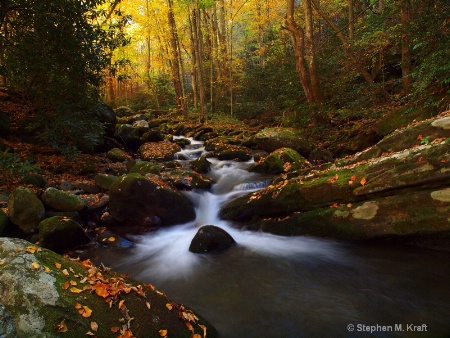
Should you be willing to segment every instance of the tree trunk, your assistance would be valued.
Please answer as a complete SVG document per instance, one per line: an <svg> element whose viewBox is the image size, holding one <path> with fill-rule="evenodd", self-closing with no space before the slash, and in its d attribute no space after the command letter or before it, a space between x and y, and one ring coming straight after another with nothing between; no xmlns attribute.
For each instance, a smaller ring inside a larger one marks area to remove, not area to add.
<svg viewBox="0 0 450 338"><path fill-rule="evenodd" d="M409 0L402 0L401 5L401 22L403 26L402 44L401 45L402 58L401 65L402 69L402 73L403 93L407 95L410 91L411 83L412 79L410 74L411 72L411 57L410 40L407 32L408 32L407 26L408 26L410 19L411 4Z"/></svg>
<svg viewBox="0 0 450 338"><path fill-rule="evenodd" d="M311 86L314 102L319 102L322 100L322 96L319 83L316 64L316 57L313 26L313 16L312 11L311 0L304 0L305 20L305 31L306 53L306 57L308 65Z"/></svg>
<svg viewBox="0 0 450 338"><path fill-rule="evenodd" d="M173 4L172 0L167 0L169 8L168 15L168 19L170 31L170 45L172 54L171 61L172 74L176 99L176 106L178 111L183 113L184 116L186 109L184 99L184 95L181 81L180 60L180 52L178 48L179 45L174 14L173 11Z"/></svg>
<svg viewBox="0 0 450 338"><path fill-rule="evenodd" d="M348 0L348 12L349 30L349 39L351 42L354 38L354 0Z"/></svg>
<svg viewBox="0 0 450 338"><path fill-rule="evenodd" d="M303 29L295 22L294 13L294 0L287 0L287 13L285 21L285 27L291 34L293 45L296 63L296 69L299 75L300 82L304 91L308 103L314 102L314 97L305 64L305 33Z"/></svg>

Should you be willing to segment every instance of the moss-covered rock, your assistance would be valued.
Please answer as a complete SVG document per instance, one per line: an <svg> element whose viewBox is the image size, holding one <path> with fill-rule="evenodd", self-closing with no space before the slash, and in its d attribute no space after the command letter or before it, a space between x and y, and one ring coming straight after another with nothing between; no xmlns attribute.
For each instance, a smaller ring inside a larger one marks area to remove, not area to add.
<svg viewBox="0 0 450 338"><path fill-rule="evenodd" d="M182 224L195 219L195 211L193 206L189 199L177 191L172 189L163 183L138 174L130 174L122 177L111 186L110 191L110 213L114 219L124 225L139 226L144 227L149 223L148 220L155 216L160 218L162 225Z"/></svg>
<svg viewBox="0 0 450 338"><path fill-rule="evenodd" d="M124 162L132 159L132 157L125 151L119 148L112 148L106 155L106 157L110 160L114 162Z"/></svg>
<svg viewBox="0 0 450 338"><path fill-rule="evenodd" d="M169 161L174 159L174 154L180 151L181 147L177 144L164 141L160 142L149 142L145 143L139 148L138 152L142 160L147 161L155 160L156 161Z"/></svg>
<svg viewBox="0 0 450 338"><path fill-rule="evenodd" d="M44 177L38 174L28 174L21 179L20 182L27 185L31 185L40 188L45 188L47 184L47 182Z"/></svg>
<svg viewBox="0 0 450 338"><path fill-rule="evenodd" d="M118 176L105 174L98 174L94 177L94 181L97 186L104 190L109 190L112 184L118 180L119 178Z"/></svg>
<svg viewBox="0 0 450 338"><path fill-rule="evenodd" d="M190 162L191 167L197 172L202 174L206 174L210 172L211 170L211 163L207 160L208 154L204 154L197 159Z"/></svg>
<svg viewBox="0 0 450 338"><path fill-rule="evenodd" d="M223 250L228 249L236 243L230 234L221 228L213 225L205 225L200 228L192 240L188 250L194 253L207 253L212 251Z"/></svg>
<svg viewBox="0 0 450 338"><path fill-rule="evenodd" d="M72 219L67 217L59 216L54 216L44 220L39 223L39 245L53 251L62 253L63 252L74 248L78 246L86 244L90 242L90 238L85 233L81 225Z"/></svg>
<svg viewBox="0 0 450 338"><path fill-rule="evenodd" d="M116 108L114 111L116 115L116 116L121 117L127 116L131 116L135 114L135 111L129 107L127 106L123 106Z"/></svg>
<svg viewBox="0 0 450 338"><path fill-rule="evenodd" d="M42 201L48 206L54 209L62 211L82 211L85 207L85 201L81 197L68 193L62 191L52 187L48 187L45 191L42 196Z"/></svg>
<svg viewBox="0 0 450 338"><path fill-rule="evenodd" d="M265 158L261 159L250 167L249 171L264 173L275 174L286 172L290 172L311 167L311 163L302 156L296 151L292 149L288 148L281 148L276 150L270 154Z"/></svg>
<svg viewBox="0 0 450 338"><path fill-rule="evenodd" d="M230 160L247 161L251 159L252 157L252 151L249 149L245 147L232 145L223 145L215 148L217 149L214 152L215 156L220 160Z"/></svg>
<svg viewBox="0 0 450 338"><path fill-rule="evenodd" d="M127 149L137 149L139 146L141 142L140 141L140 135L139 130L131 125L127 124L117 124L116 126L115 137L123 143Z"/></svg>
<svg viewBox="0 0 450 338"><path fill-rule="evenodd" d="M176 169L178 170L174 170L167 172L166 171L162 177L163 181L169 182L178 189L180 190L203 189L207 190L211 188L212 184L212 180L203 176L200 174L193 171Z"/></svg>
<svg viewBox="0 0 450 338"><path fill-rule="evenodd" d="M40 248L22 240L9 238L0 238L0 286L2 297L3 313L14 323L15 337L23 338L36 337L62 337L75 338L84 337L89 330L98 337L116 337L120 334L115 328L121 328L124 323L127 332L122 335L141 337L160 337L165 330L169 336L191 338L193 333L184 322L190 322L195 333L203 337L202 325L206 327L208 337L218 337L217 331L199 315L195 314L198 321L194 319L193 311L170 300L164 293L157 290L150 284L145 285L113 272L109 272L95 267L88 261L81 262L67 259L49 250ZM98 324L93 327L92 322Z"/></svg>
<svg viewBox="0 0 450 338"><path fill-rule="evenodd" d="M266 128L259 132L254 136L252 140L256 145L260 149L270 152L272 152L280 148L291 148L299 152L302 156L307 157L314 147L312 143L304 138L299 132L293 129L289 128Z"/></svg>
<svg viewBox="0 0 450 338"><path fill-rule="evenodd" d="M154 130L150 130L144 133L141 138L141 141L143 144L149 142L159 142L164 141L164 137L160 130L154 129L152 129Z"/></svg>
<svg viewBox="0 0 450 338"><path fill-rule="evenodd" d="M37 229L39 223L45 216L45 209L44 205L32 191L23 187L17 187L9 196L8 204L9 210L10 220L15 224L23 231L27 233L31 232Z"/></svg>
<svg viewBox="0 0 450 338"><path fill-rule="evenodd" d="M143 161L138 161L140 162L136 162L134 166L130 169L130 173L136 173L144 176L147 174L153 174L157 175L162 171L161 167L157 164L153 162Z"/></svg>

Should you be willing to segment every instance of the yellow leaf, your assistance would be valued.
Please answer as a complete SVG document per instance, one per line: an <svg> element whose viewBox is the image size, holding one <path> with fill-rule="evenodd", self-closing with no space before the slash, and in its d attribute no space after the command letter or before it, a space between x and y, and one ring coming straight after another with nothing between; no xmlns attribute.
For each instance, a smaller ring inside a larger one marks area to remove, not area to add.
<svg viewBox="0 0 450 338"><path fill-rule="evenodd" d="M110 237L109 236L108 241L113 242L117 239L114 237Z"/></svg>
<svg viewBox="0 0 450 338"><path fill-rule="evenodd" d="M119 303L118 308L120 309L125 301L126 300L121 300Z"/></svg>
<svg viewBox="0 0 450 338"><path fill-rule="evenodd" d="M173 306L169 303L167 303L166 306L169 311L172 310Z"/></svg>
<svg viewBox="0 0 450 338"><path fill-rule="evenodd" d="M39 270L40 269L40 265L36 262L34 262L33 261L32 266L35 270Z"/></svg>
<svg viewBox="0 0 450 338"><path fill-rule="evenodd" d="M59 269L61 269L62 265L59 263L56 262L54 263L56 268Z"/></svg>
<svg viewBox="0 0 450 338"><path fill-rule="evenodd" d="M78 310L78 311L80 315L81 315L85 318L87 318L91 316L92 312L92 310L87 306L81 306L83 307Z"/></svg>
<svg viewBox="0 0 450 338"><path fill-rule="evenodd" d="M75 301L74 306L76 309L81 309L82 307L82 306L79 302Z"/></svg>
<svg viewBox="0 0 450 338"><path fill-rule="evenodd" d="M71 290L70 291L73 293L79 293L83 292L83 290L73 287L69 289Z"/></svg>
<svg viewBox="0 0 450 338"><path fill-rule="evenodd" d="M42 251L41 249L33 245L29 246L26 247L26 252L34 254L36 252Z"/></svg>
<svg viewBox="0 0 450 338"><path fill-rule="evenodd" d="M49 270L51 269L46 266L44 266L44 269L46 273L50 273L51 270Z"/></svg>
<svg viewBox="0 0 450 338"><path fill-rule="evenodd" d="M159 333L161 337L165 337L167 334L167 330L159 330Z"/></svg>
<svg viewBox="0 0 450 338"><path fill-rule="evenodd" d="M91 322L90 324L91 330L96 331L94 332L98 331L98 324L95 322Z"/></svg>
<svg viewBox="0 0 450 338"><path fill-rule="evenodd" d="M72 280L70 281L70 285L74 286L77 285L77 282Z"/></svg>

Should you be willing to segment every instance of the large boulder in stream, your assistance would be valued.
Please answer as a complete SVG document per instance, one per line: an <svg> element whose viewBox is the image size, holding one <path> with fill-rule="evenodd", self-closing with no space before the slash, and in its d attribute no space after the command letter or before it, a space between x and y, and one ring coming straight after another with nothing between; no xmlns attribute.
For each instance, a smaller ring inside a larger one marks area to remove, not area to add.
<svg viewBox="0 0 450 338"><path fill-rule="evenodd" d="M280 148L291 148L295 150L304 157L308 156L314 147L312 143L304 138L299 132L293 129L289 128L277 128L266 128L256 134L252 138L252 142L256 143L256 148L264 150L270 153Z"/></svg>
<svg viewBox="0 0 450 338"><path fill-rule="evenodd" d="M2 296L0 302L0 336L5 338L54 337L78 338L87 336L108 337L161 337L165 336L182 337L204 336L205 329L208 337L218 337L217 331L199 315L186 307L170 300L164 293L157 290L150 284L143 284L105 268L97 268L88 260L83 261L65 258L49 250L41 248L23 240L10 238L0 238L0 292Z"/></svg>
<svg viewBox="0 0 450 338"><path fill-rule="evenodd" d="M194 207L188 198L183 195L162 182L158 181L152 177L135 174L129 174L120 178L110 186L110 212L112 217L121 224L141 227L145 227L155 216L161 220L161 225L171 225L185 223L191 221L195 218L195 212Z"/></svg>
<svg viewBox="0 0 450 338"><path fill-rule="evenodd" d="M281 148L276 150L264 158L262 158L257 162L252 165L249 169L249 171L256 172L273 174L277 174L285 172L289 172L302 169L309 168L312 166L311 163L302 156L296 151L292 149L288 148Z"/></svg>
<svg viewBox="0 0 450 338"><path fill-rule="evenodd" d="M196 253L205 253L213 251L220 250L228 249L236 243L232 236L225 231L221 228L213 225L205 225L200 228L197 232L190 244L189 251Z"/></svg>
<svg viewBox="0 0 450 338"><path fill-rule="evenodd" d="M450 231L450 223L447 218L450 213L450 201L447 196L450 186L450 144L445 141L437 143L419 146L373 160L351 165L338 166L334 165L324 170L306 171L303 175L286 179L279 178L264 190L245 195L226 204L221 211L221 218L245 223L246 227L274 232L287 235L304 234L350 239L373 238L388 236L401 236Z"/></svg>
<svg viewBox="0 0 450 338"><path fill-rule="evenodd" d="M84 200L80 197L73 194L67 193L52 187L48 187L45 191L42 196L42 201L48 206L54 209L61 211L69 211L67 212L76 211L80 211L84 209L86 204Z"/></svg>

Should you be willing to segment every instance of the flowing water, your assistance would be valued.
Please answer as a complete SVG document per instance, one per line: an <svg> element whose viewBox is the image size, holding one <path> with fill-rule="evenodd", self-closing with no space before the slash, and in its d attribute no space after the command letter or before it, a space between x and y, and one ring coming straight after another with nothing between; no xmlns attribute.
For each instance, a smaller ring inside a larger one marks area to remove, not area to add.
<svg viewBox="0 0 450 338"><path fill-rule="evenodd" d="M212 167L211 177L217 182L210 191L191 191L186 193L196 206L197 218L192 222L163 229L135 238L137 245L128 249L99 248L91 253L93 262L101 262L118 271L126 273L142 282L152 284L175 301L193 308L217 328L222 337L270 338L293 337L391 337L395 336L416 337L450 337L450 253L391 244L358 244L305 237L283 237L262 233L238 230L217 217L220 206L226 201L247 192L265 187L271 181L244 169L251 164L211 159ZM223 252L207 254L193 254L187 250L199 226L207 224L219 226L229 232L239 245ZM189 149L182 151L181 158L197 158L203 152L202 143L197 142Z"/></svg>

